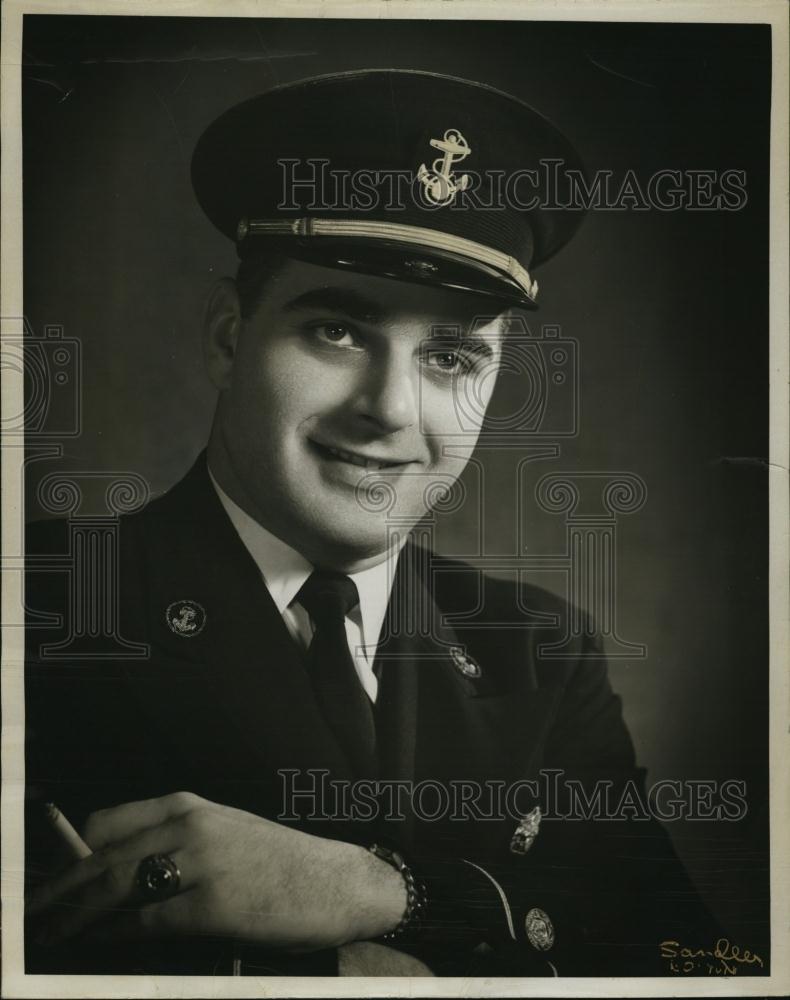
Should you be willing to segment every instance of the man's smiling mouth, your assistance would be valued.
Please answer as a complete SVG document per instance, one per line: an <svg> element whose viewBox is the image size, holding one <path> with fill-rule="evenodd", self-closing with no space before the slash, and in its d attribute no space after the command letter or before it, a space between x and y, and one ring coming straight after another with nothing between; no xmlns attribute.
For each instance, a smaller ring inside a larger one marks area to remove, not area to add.
<svg viewBox="0 0 790 1000"><path fill-rule="evenodd" d="M394 461L371 458L364 455L321 443L311 439L311 443L323 456L339 460L372 471L398 467L408 464L407 460Z"/></svg>

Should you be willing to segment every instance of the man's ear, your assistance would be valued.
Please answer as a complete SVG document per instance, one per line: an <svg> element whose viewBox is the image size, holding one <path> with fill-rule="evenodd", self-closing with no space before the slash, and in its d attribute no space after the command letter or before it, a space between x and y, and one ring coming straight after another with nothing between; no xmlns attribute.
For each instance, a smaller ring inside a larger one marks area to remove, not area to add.
<svg viewBox="0 0 790 1000"><path fill-rule="evenodd" d="M214 386L221 391L229 387L239 338L242 326L242 321L238 294L235 283L231 278L223 278L216 283L210 294L205 313L203 339L204 358L207 372Z"/></svg>

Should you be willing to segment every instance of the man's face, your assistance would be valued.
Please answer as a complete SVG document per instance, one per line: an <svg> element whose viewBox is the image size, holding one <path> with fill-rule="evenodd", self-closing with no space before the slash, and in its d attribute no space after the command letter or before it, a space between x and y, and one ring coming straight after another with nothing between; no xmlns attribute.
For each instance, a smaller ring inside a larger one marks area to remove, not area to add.
<svg viewBox="0 0 790 1000"><path fill-rule="evenodd" d="M411 528L461 473L477 438L496 377L504 325L496 307L463 293L290 261L267 287L255 314L241 322L220 402L211 448L238 500L260 523L316 563L339 565L374 559L393 543L388 528Z"/></svg>

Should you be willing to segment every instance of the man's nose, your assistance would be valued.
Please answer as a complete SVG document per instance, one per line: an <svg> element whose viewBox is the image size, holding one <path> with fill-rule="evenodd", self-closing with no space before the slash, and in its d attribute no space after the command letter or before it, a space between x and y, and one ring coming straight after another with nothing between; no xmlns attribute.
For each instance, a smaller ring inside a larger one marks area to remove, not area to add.
<svg viewBox="0 0 790 1000"><path fill-rule="evenodd" d="M397 358L379 359L371 367L355 403L357 412L367 421L373 424L383 433L393 433L416 424L418 420L418 394L416 382L417 376L411 361Z"/></svg>

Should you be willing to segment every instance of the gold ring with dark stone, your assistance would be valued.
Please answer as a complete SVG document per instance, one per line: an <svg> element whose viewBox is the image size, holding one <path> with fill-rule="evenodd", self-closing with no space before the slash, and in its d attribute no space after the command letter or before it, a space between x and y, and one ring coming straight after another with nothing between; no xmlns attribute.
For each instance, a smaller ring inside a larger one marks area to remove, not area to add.
<svg viewBox="0 0 790 1000"><path fill-rule="evenodd" d="M142 859L137 869L136 882L138 887L145 897L149 899L163 899L173 895L179 890L181 874L176 862L169 855L155 854Z"/></svg>

